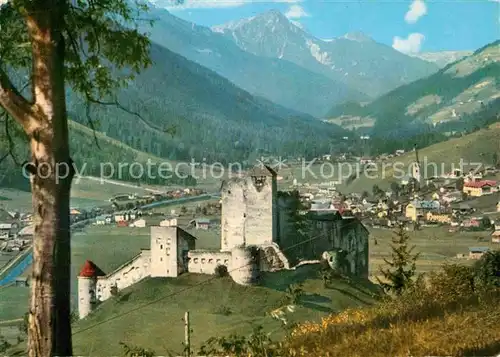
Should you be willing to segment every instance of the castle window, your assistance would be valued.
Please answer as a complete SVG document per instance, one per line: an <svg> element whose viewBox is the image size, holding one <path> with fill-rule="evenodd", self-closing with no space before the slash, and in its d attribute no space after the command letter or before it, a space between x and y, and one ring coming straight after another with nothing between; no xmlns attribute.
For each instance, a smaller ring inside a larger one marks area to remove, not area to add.
<svg viewBox="0 0 500 357"><path fill-rule="evenodd" d="M221 261L221 259L217 259L216 262L216 263L220 263Z"/></svg>
<svg viewBox="0 0 500 357"><path fill-rule="evenodd" d="M228 264L228 260L226 260L228 259L224 260L224 264L228 265L226 264Z"/></svg>
<svg viewBox="0 0 500 357"><path fill-rule="evenodd" d="M160 257L160 261L163 261L163 259L164 258Z"/></svg>
<svg viewBox="0 0 500 357"><path fill-rule="evenodd" d="M203 264L207 261L206 260L204 257L201 261L202 265Z"/></svg>
<svg viewBox="0 0 500 357"><path fill-rule="evenodd" d="M245 214L244 212L243 217L246 218L246 213Z"/></svg>
<svg viewBox="0 0 500 357"><path fill-rule="evenodd" d="M198 258L195 258L194 261L194 263L198 263Z"/></svg>
<svg viewBox="0 0 500 357"><path fill-rule="evenodd" d="M171 240L169 237L167 240L167 245L170 245L171 244Z"/></svg>
<svg viewBox="0 0 500 357"><path fill-rule="evenodd" d="M228 190L227 193L230 194L231 194L231 190Z"/></svg>
<svg viewBox="0 0 500 357"><path fill-rule="evenodd" d="M211 264L213 264L213 259L209 259L208 263Z"/></svg>
<svg viewBox="0 0 500 357"><path fill-rule="evenodd" d="M160 245L160 250L164 249L163 248L163 245Z"/></svg>

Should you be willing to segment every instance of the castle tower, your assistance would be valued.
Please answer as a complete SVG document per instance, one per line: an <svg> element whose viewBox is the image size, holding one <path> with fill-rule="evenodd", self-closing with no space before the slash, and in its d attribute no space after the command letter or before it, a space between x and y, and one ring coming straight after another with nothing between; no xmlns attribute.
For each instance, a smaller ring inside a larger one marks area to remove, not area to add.
<svg viewBox="0 0 500 357"><path fill-rule="evenodd" d="M222 201L221 246L221 251L231 251L234 247L266 244L278 241L278 212L276 195L277 191L277 173L271 168L266 166L262 168L254 168L247 177L228 180L224 182L221 189Z"/></svg>
<svg viewBox="0 0 500 357"><path fill-rule="evenodd" d="M150 269L151 277L176 277L188 270L188 252L195 249L195 237L178 227L170 225L171 226L151 226L151 238Z"/></svg>
<svg viewBox="0 0 500 357"><path fill-rule="evenodd" d="M178 257L177 250L177 226L153 226L151 229L151 277L178 277L177 261Z"/></svg>
<svg viewBox="0 0 500 357"><path fill-rule="evenodd" d="M97 278L100 276L105 276L105 273L91 261L87 260L84 264L79 274L78 279L78 308L79 318L82 319L86 317L94 308L97 301L96 296Z"/></svg>

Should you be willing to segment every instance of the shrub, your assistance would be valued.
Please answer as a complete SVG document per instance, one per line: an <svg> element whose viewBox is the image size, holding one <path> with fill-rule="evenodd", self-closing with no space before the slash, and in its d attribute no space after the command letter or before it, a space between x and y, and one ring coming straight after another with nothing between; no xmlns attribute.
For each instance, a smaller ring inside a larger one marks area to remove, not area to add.
<svg viewBox="0 0 500 357"><path fill-rule="evenodd" d="M295 305L299 303L301 298L304 294L304 290L303 289L302 284L292 284L287 287L286 292L286 297L289 305Z"/></svg>
<svg viewBox="0 0 500 357"><path fill-rule="evenodd" d="M115 297L119 294L119 290L116 284L115 284L110 287L110 292L111 296Z"/></svg>
<svg viewBox="0 0 500 357"><path fill-rule="evenodd" d="M129 357L151 357L155 356L155 352L154 352L150 350L135 346L131 346L123 342L119 342L123 349L124 355L124 356Z"/></svg>
<svg viewBox="0 0 500 357"><path fill-rule="evenodd" d="M498 287L500 287L500 249L495 251L489 251L484 254L479 261L477 261L474 267L477 282L480 287L487 290Z"/></svg>
<svg viewBox="0 0 500 357"><path fill-rule="evenodd" d="M221 278L225 277L229 275L227 266L223 265L217 265L215 268L215 274L216 276Z"/></svg>
<svg viewBox="0 0 500 357"><path fill-rule="evenodd" d="M215 313L220 315L227 316L228 316L232 314L232 310L227 306L223 305L216 309Z"/></svg>

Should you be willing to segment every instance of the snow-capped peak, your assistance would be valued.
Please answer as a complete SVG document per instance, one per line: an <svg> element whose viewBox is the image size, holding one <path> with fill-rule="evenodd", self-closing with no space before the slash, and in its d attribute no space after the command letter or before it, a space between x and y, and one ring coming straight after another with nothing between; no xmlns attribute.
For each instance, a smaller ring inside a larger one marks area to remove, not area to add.
<svg viewBox="0 0 500 357"><path fill-rule="evenodd" d="M373 41L372 38L365 34L361 32L352 32L344 35L343 38L347 39L352 41L363 42Z"/></svg>
<svg viewBox="0 0 500 357"><path fill-rule="evenodd" d="M242 20L231 21L227 23L219 25L212 26L211 28L213 32L218 32L222 33L226 31L227 30L231 31L236 29L254 20L255 17L248 17L250 18L240 19Z"/></svg>

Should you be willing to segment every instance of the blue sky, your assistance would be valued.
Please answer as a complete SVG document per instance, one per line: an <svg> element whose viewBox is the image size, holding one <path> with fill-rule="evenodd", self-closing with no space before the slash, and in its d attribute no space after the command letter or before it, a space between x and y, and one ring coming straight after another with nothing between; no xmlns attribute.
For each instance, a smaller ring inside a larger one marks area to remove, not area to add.
<svg viewBox="0 0 500 357"><path fill-rule="evenodd" d="M389 1L377 0L351 1L313 0L277 0L263 1L241 0L184 0L184 5L168 8L174 15L201 25L210 26L252 16L270 9L277 9L288 15L293 21L297 21L309 32L317 37L326 39L343 35L348 32L361 31L369 35L377 41L390 45L404 52L423 52L449 50L473 50L500 38L500 0L436 0L432 1L422 0ZM156 0L165 4L172 0Z"/></svg>

